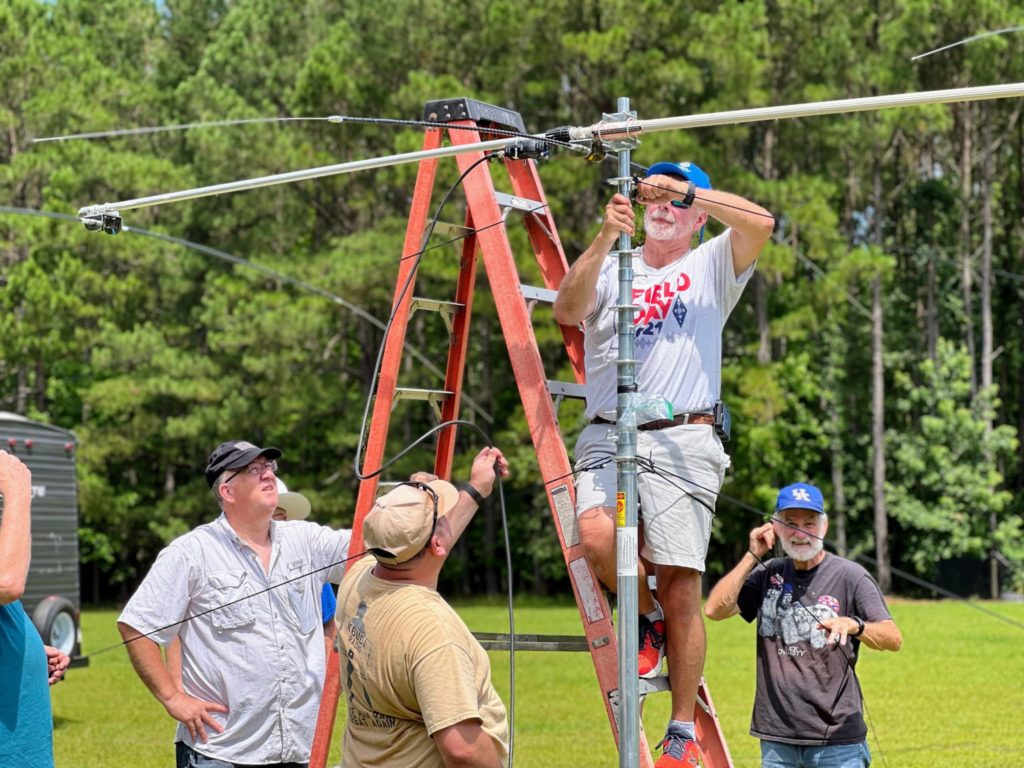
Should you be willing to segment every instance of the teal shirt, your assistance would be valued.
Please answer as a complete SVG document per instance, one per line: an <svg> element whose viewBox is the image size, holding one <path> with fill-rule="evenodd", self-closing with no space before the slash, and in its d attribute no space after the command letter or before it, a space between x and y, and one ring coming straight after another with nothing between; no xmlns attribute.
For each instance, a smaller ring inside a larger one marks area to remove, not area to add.
<svg viewBox="0 0 1024 768"><path fill-rule="evenodd" d="M0 766L18 766L22 768L53 768L52 721L46 657L41 638L20 603L16 602L0 606Z"/></svg>

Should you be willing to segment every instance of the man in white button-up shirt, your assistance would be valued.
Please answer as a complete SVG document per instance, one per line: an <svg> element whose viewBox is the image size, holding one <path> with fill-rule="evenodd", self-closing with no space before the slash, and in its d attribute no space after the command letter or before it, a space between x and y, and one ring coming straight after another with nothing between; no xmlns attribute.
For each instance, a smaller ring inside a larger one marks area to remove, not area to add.
<svg viewBox="0 0 1024 768"><path fill-rule="evenodd" d="M176 539L162 552L117 621L136 672L172 717L179 721L176 737L177 765L192 768L228 768L234 764L303 766L308 762L324 678L325 650L318 607L323 584L328 580L337 583L343 575L351 531L330 529L310 522L271 520L278 503L276 463L282 451L232 440L213 450L205 474L223 512L218 519ZM159 650L178 637L181 641L182 685L177 685Z"/></svg>

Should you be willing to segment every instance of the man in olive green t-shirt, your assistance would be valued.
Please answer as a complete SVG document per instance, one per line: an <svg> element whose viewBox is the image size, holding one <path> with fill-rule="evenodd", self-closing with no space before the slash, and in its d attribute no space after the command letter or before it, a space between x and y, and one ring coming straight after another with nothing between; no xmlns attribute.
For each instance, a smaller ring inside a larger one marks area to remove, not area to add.
<svg viewBox="0 0 1024 768"><path fill-rule="evenodd" d="M339 587L337 619L341 646L341 676L348 709L341 764L347 768L401 765L438 768L451 764L498 768L507 761L508 728L505 708L491 684L489 658L460 618L436 591L438 576L447 557L483 499L490 494L497 474L507 475L507 463L499 450L489 447L474 458L469 482L459 491L449 483L421 473L378 499L362 524L368 556L351 567Z"/></svg>

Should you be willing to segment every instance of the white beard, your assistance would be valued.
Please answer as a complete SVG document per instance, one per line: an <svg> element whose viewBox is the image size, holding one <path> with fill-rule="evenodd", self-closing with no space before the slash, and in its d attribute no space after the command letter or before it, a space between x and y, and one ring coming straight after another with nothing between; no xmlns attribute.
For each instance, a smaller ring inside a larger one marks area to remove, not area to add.
<svg viewBox="0 0 1024 768"><path fill-rule="evenodd" d="M686 230L675 218L671 213L649 212L645 217L644 226L647 239L662 241L670 241L683 238L686 234Z"/></svg>
<svg viewBox="0 0 1024 768"><path fill-rule="evenodd" d="M811 538L808 543L794 546L791 540L786 540L780 536L780 544L785 554L796 561L805 562L811 561L815 558L822 552L824 545L824 540L817 538Z"/></svg>

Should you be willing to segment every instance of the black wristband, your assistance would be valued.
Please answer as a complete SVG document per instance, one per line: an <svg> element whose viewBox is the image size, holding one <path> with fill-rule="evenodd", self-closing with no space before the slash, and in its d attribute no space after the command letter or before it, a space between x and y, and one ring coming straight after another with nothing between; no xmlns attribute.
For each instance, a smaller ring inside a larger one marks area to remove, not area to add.
<svg viewBox="0 0 1024 768"><path fill-rule="evenodd" d="M865 627L865 623L860 617L856 616L850 616L856 622L858 626L857 630L853 633L849 633L848 636L854 638L859 637L863 634Z"/></svg>
<svg viewBox="0 0 1024 768"><path fill-rule="evenodd" d="M461 485L460 489L468 494L474 501L478 507L482 506L485 498L473 485L467 482Z"/></svg>
<svg viewBox="0 0 1024 768"><path fill-rule="evenodd" d="M686 193L682 201L686 207L690 207L695 199L695 185L692 180L688 180L688 185Z"/></svg>

